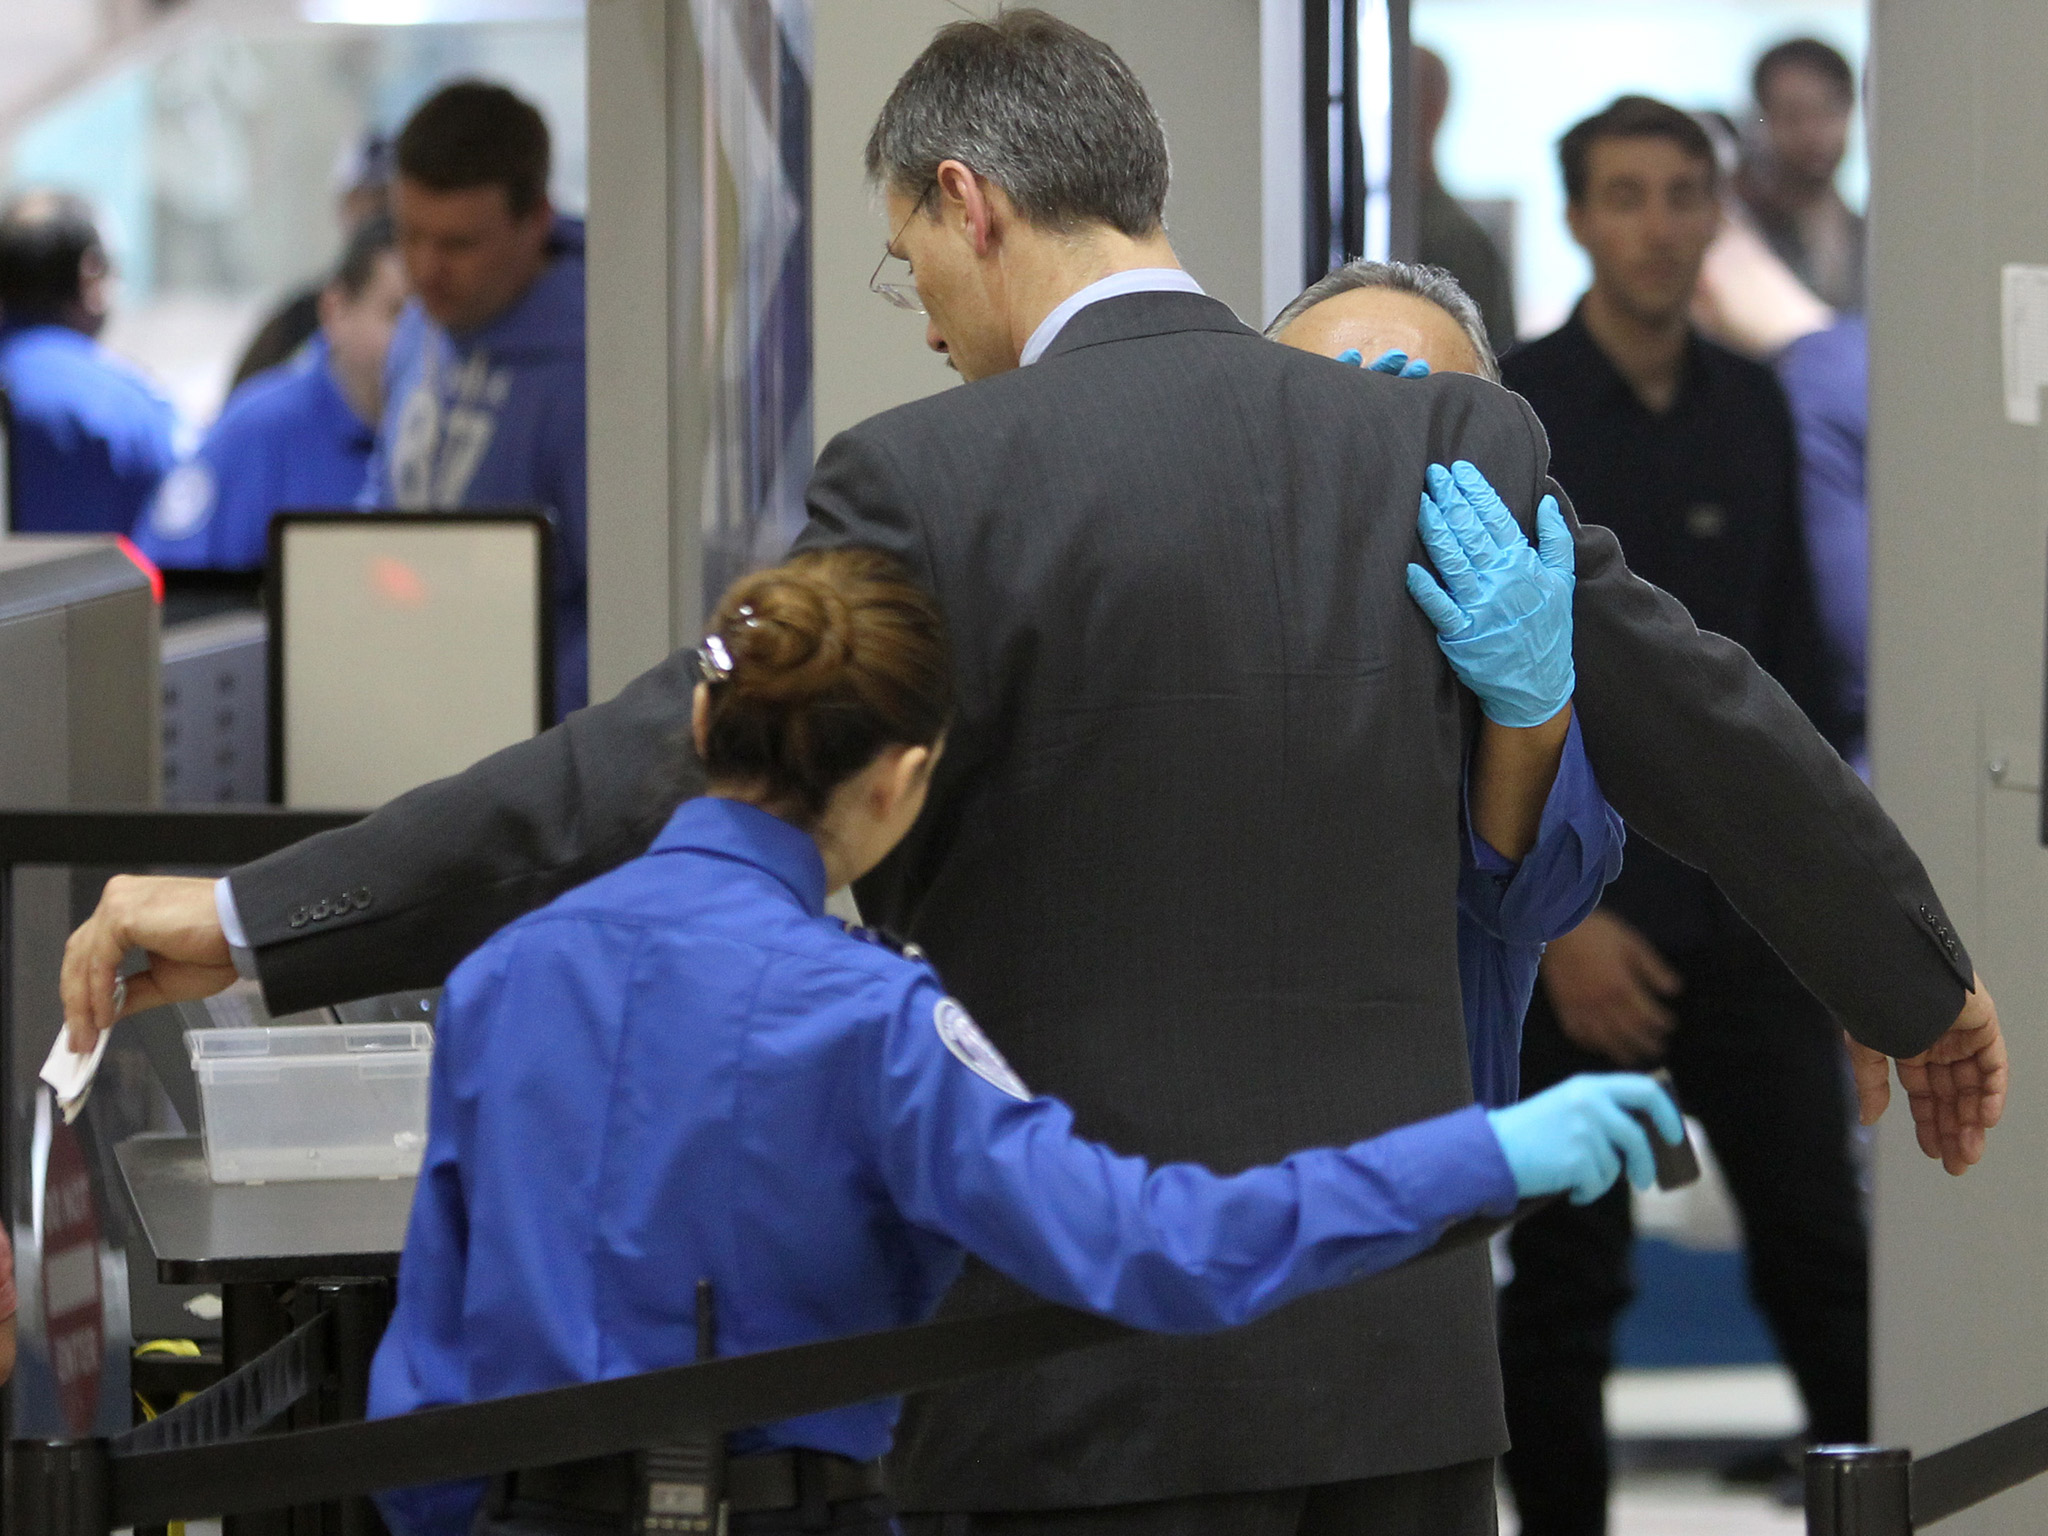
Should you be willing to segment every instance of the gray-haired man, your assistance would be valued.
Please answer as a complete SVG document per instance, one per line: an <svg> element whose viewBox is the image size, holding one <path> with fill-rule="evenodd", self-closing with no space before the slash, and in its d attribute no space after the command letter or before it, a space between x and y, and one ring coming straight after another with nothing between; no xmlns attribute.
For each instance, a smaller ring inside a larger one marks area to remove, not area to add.
<svg viewBox="0 0 2048 1536"><path fill-rule="evenodd" d="M971 381L842 433L819 457L803 544L876 544L908 560L939 597L955 631L960 709L921 824L858 893L865 912L920 942L1026 1081L1068 1098L1085 1132L1157 1158L1235 1168L1462 1105L1470 1095L1454 953L1460 787L1475 715L1404 588L1425 465L1471 459L1527 522L1548 486L1542 431L1514 396L1456 373L1402 383L1264 342L1178 269L1163 224L1165 139L1137 81L1107 47L1041 12L1016 11L945 28L899 82L869 142L869 168L887 194L900 297L928 312L927 340ZM1443 1256L1220 1337L1139 1340L914 1402L894 1472L903 1504L942 1532L1372 1532L1376 1536L1484 1536L1494 1530L1492 1464L1505 1442L1484 1254ZM1995 1022L1918 863L1870 797L1743 655L1699 635L1676 605L1628 575L1610 537L1586 528L1578 539L1581 698L1607 796L1662 843L1714 873L1870 1043L1906 1056L1938 1042L1977 1083L1947 1099L1949 1149L1973 1161L2003 1085ZM693 679L687 651L555 731L397 801L361 824L236 871L229 892L275 1007L432 982L495 925L641 850L676 802L672 755ZM125 881L74 940L65 996L75 1026L104 1025L114 962L135 941L163 957L140 1001L211 982L229 959L209 888ZM1014 1294L988 1271L969 1271L948 1305L985 1308ZM338 890L352 901L318 925L289 919Z"/></svg>

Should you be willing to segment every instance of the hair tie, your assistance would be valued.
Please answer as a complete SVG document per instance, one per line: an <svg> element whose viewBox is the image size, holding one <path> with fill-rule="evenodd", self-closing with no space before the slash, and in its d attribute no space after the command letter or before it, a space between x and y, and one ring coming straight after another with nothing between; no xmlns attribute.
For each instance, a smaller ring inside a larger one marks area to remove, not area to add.
<svg viewBox="0 0 2048 1536"><path fill-rule="evenodd" d="M723 639L717 633L706 637L695 653L697 667L703 682L714 685L729 681L734 669L733 659Z"/></svg>

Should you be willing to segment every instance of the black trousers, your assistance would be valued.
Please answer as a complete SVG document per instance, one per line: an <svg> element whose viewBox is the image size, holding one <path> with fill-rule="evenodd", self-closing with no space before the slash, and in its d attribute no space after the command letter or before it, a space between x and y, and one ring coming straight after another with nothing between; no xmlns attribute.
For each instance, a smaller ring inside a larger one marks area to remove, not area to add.
<svg viewBox="0 0 2048 1536"><path fill-rule="evenodd" d="M1424 1471L1278 1491L1216 1494L1164 1501L1090 1509L984 1514L906 1514L900 1517L905 1536L1497 1536L1494 1463L1489 1459Z"/></svg>
<svg viewBox="0 0 2048 1536"><path fill-rule="evenodd" d="M1684 980L1667 1061L1684 1108L1704 1126L1744 1225L1750 1288L1800 1389L1815 1441L1865 1441L1868 1436L1868 1241L1852 1153L1853 1114L1840 1037L1832 1021L1761 940L1750 936L1672 961ZM1606 1529L1609 1465L1602 1398L1616 1320L1633 1296L1628 1255L1633 1234L1628 1189L1621 1185L1588 1207L1559 1204L1518 1225L1509 1241L1515 1274L1501 1297L1501 1348L1511 1449L1504 1461L1526 1536L1600 1536ZM1526 1024L1522 1062L1525 1097L1579 1072L1616 1070L1566 1040L1539 984Z"/></svg>

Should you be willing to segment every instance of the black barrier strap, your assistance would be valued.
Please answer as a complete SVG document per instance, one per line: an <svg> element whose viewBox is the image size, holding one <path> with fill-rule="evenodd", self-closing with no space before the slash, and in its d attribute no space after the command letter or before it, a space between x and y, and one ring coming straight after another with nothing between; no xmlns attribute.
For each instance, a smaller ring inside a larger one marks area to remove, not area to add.
<svg viewBox="0 0 2048 1536"><path fill-rule="evenodd" d="M138 1526L315 1503L413 1484L495 1475L517 1469L607 1456L708 1432L726 1431L934 1386L1126 1337L1133 1330L1104 1318L1044 1305L994 1316L926 1324L384 1419L172 1452L144 1452L111 1459L110 1524Z"/></svg>
<svg viewBox="0 0 2048 1536"><path fill-rule="evenodd" d="M1911 1510L1914 1528L1930 1525L2048 1472L2048 1409L2041 1409L1913 1462L1911 1470Z"/></svg>
<svg viewBox="0 0 2048 1536"><path fill-rule="evenodd" d="M332 1323L331 1314L322 1312L203 1392L110 1442L110 1450L115 1456L175 1450L230 1441L249 1435L293 1406L313 1388L326 1372Z"/></svg>
<svg viewBox="0 0 2048 1536"><path fill-rule="evenodd" d="M138 1526L318 1503L416 1484L490 1476L521 1469L601 1457L927 1389L1128 1337L1137 1331L1114 1321L1047 1303L1013 1311L864 1334L390 1418L176 1451L140 1451L111 1458L110 1524ZM1524 1200L1510 1220L1475 1218L1456 1224L1418 1260L1481 1243L1553 1200Z"/></svg>

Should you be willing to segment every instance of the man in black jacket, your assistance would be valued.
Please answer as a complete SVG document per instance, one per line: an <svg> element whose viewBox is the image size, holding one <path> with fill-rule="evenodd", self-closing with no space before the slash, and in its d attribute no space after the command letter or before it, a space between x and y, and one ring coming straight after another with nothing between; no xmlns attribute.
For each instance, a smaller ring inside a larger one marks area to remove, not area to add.
<svg viewBox="0 0 2048 1536"><path fill-rule="evenodd" d="M868 915L920 942L1020 1073L1069 1099L1085 1132L1149 1155L1235 1169L1301 1144L1342 1140L1469 1101L1454 936L1459 797L1473 714L1404 589L1426 464L1471 459L1527 524L1549 484L1543 433L1521 401L1472 377L1399 382L1264 342L1181 273L1164 236L1165 140L1140 88L1114 53L1050 16L1024 11L945 28L897 86L870 142L868 165L887 193L900 297L928 309L928 338L971 382L842 433L820 455L803 543L877 544L907 559L937 594L955 629L960 709L920 827L858 893ZM946 1531L1369 1531L1460 1536L1494 1529L1491 1465L1504 1443L1485 1256L1453 1253L1217 1339L1145 1339L924 1399L907 1416L894 1478L903 1503ZM1917 862L1862 787L1739 648L1699 634L1676 602L1628 575L1610 535L1578 530L1578 706L1608 797L1669 848L1708 867L1873 1047L1910 1057L1931 1047L2003 1091L1997 1024ZM696 776L674 746L694 675L680 656L555 731L397 801L363 823L238 870L223 890L274 1008L431 981L501 922L640 850ZM233 969L210 887L123 879L67 955L67 1015L80 1030L106 1022L113 964L131 941L154 952L131 1007L221 984ZM1978 1156L1996 1099L1950 1090L1946 1147L1958 1168ZM1006 1287L982 1270L955 1289L958 1310L1001 1303Z"/></svg>

